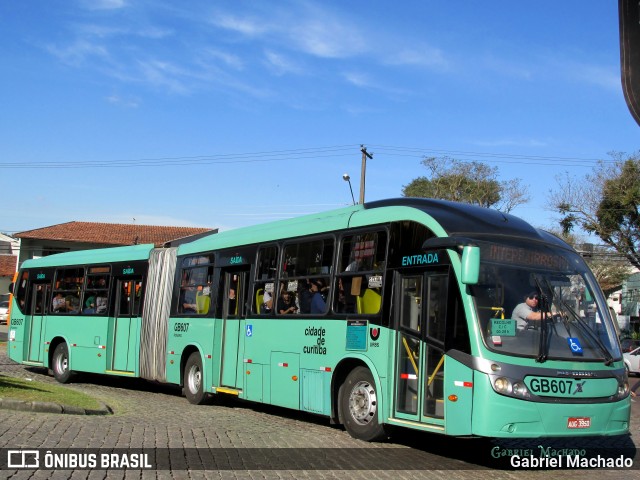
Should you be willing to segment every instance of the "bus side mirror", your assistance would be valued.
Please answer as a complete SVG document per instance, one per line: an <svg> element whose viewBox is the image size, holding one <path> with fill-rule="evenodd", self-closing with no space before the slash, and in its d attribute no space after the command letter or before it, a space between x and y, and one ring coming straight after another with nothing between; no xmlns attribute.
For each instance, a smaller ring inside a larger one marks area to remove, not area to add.
<svg viewBox="0 0 640 480"><path fill-rule="evenodd" d="M463 284L470 285L476 285L479 279L480 261L480 248L476 246L463 246L461 269L461 280Z"/></svg>
<svg viewBox="0 0 640 480"><path fill-rule="evenodd" d="M14 282L11 282L8 287L8 293L13 294L14 284Z"/></svg>

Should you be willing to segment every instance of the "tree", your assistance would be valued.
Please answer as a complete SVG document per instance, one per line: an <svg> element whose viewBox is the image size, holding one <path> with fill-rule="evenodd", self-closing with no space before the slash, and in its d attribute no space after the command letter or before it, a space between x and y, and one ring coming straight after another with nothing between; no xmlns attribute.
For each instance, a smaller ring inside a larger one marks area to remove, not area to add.
<svg viewBox="0 0 640 480"><path fill-rule="evenodd" d="M503 182L497 180L497 167L492 167L480 162L464 162L447 157L425 157L421 162L429 171L428 175L419 177L404 186L402 192L403 196L436 198L478 205L484 207L493 207L505 212L509 212L518 205L528 202L529 198L521 187L519 178Z"/></svg>
<svg viewBox="0 0 640 480"><path fill-rule="evenodd" d="M621 153L611 153L613 161L607 162L601 161L593 173L581 179L566 175L558 181L558 190L551 193L550 206L561 214L560 225L564 233L568 233L577 227L588 233L597 235L603 242L628 260L634 266L640 269L640 151L628 156Z"/></svg>

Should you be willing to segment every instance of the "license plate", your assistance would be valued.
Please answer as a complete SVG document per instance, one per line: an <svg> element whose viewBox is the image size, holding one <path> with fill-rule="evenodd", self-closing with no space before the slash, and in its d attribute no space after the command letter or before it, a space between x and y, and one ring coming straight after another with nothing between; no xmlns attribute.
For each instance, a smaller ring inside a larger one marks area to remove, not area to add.
<svg viewBox="0 0 640 480"><path fill-rule="evenodd" d="M591 417L569 417L567 424L567 428L571 429L590 428L591 424Z"/></svg>

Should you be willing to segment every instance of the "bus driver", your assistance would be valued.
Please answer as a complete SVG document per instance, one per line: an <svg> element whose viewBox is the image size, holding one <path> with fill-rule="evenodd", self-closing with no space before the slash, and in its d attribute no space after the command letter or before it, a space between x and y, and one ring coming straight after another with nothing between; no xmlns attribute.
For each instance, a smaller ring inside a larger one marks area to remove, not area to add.
<svg viewBox="0 0 640 480"><path fill-rule="evenodd" d="M543 314L539 307L539 295L535 290L525 296L524 302L517 305L513 311L511 318L517 320L517 330L524 330L531 325L530 321L541 321Z"/></svg>

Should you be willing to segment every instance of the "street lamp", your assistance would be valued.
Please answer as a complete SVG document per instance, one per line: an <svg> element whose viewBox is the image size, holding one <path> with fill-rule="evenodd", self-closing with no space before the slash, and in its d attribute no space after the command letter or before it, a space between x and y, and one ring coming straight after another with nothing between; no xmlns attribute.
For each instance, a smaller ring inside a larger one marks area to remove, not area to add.
<svg viewBox="0 0 640 480"><path fill-rule="evenodd" d="M349 183L352 199L354 205L356 204L355 199L353 192L352 187L350 180L350 176L346 173L344 174L343 175L343 180Z"/></svg>

